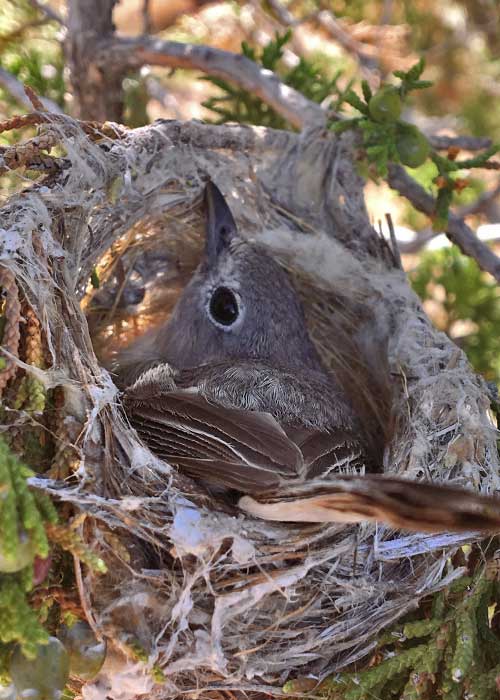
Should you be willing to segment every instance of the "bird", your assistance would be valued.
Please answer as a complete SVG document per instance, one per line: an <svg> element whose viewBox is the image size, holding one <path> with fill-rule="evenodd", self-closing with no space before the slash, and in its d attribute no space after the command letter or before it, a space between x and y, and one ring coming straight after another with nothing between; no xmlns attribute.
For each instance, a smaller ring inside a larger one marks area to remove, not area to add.
<svg viewBox="0 0 500 700"><path fill-rule="evenodd" d="M237 511L266 520L297 523L353 523L374 521L399 529L420 532L466 531L500 532L500 499L453 486L411 480L382 474L381 445L377 445L356 407L366 402L353 400L335 372L324 364L308 332L304 309L288 274L266 250L243 239L221 190L209 179L204 190L206 228L203 258L164 326L136 342L122 358L122 372L128 385L121 398L129 421L147 447L161 459L204 486L215 499L229 499Z"/></svg>

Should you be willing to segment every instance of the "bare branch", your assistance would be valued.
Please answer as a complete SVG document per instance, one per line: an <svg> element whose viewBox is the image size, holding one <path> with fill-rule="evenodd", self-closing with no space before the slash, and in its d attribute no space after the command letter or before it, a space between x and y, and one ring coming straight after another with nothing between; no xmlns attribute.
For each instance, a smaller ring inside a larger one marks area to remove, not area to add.
<svg viewBox="0 0 500 700"><path fill-rule="evenodd" d="M0 67L0 85L7 90L20 105L29 110L32 110L33 106L30 99L26 93L24 85L13 75L4 69ZM61 108L53 101L45 97L41 97L40 100L46 110L54 113L61 114L62 112Z"/></svg>
<svg viewBox="0 0 500 700"><path fill-rule="evenodd" d="M36 9L42 13L46 18L48 20L57 22L63 26L65 26L65 22L62 16L51 7L47 4L39 1L40 0L29 0L30 4Z"/></svg>
<svg viewBox="0 0 500 700"><path fill-rule="evenodd" d="M453 137L431 135L427 135L428 140L434 149L439 150L446 150L451 147L457 147L463 150L470 151L476 151L488 148L492 145L492 140L488 138L481 138L465 135Z"/></svg>
<svg viewBox="0 0 500 700"><path fill-rule="evenodd" d="M346 51L355 57L362 67L372 70L377 67L377 60L375 56L376 50L371 46L360 42L351 36L341 25L331 12L327 10L323 10L317 11L299 20L295 18L288 8L283 5L279 0L267 0L269 5L277 17L281 24L287 27L295 27L308 21L314 21L339 45Z"/></svg>
<svg viewBox="0 0 500 700"><path fill-rule="evenodd" d="M462 219L468 216L481 213L486 213L491 206L493 202L500 194L500 182L492 189L482 194L472 203L464 206L457 210L457 216ZM398 242L399 249L404 254L413 254L419 252L425 245L439 234L428 227L417 232L417 236L415 240L408 242ZM490 214L489 220L492 220ZM498 238L500 241L500 233Z"/></svg>
<svg viewBox="0 0 500 700"><path fill-rule="evenodd" d="M167 66L173 68L196 69L231 82L258 96L297 128L322 125L326 120L326 113L320 106L304 97L301 93L283 83L274 73L261 67L245 56L203 45L186 44L177 42L156 40L150 37L132 38L113 37L99 42L95 63L105 70L126 66L134 70L145 64Z"/></svg>
<svg viewBox="0 0 500 700"><path fill-rule="evenodd" d="M484 212L492 202L495 199L500 195L500 182L494 188L482 194L473 202L462 207L457 213L460 218L464 218L467 216Z"/></svg>
<svg viewBox="0 0 500 700"><path fill-rule="evenodd" d="M449 239L458 246L463 253L475 259L480 267L491 274L500 283L500 259L492 252L488 246L478 239L474 233L461 218L450 212L446 233ZM431 216L435 210L435 199L407 174L403 167L391 163L389 167L388 184L396 190L409 201L419 211Z"/></svg>
<svg viewBox="0 0 500 700"><path fill-rule="evenodd" d="M377 67L378 62L375 56L376 50L372 47L361 43L355 39L347 32L343 28L331 12L324 10L317 14L316 19L318 23L342 48L355 57L362 66L371 70Z"/></svg>

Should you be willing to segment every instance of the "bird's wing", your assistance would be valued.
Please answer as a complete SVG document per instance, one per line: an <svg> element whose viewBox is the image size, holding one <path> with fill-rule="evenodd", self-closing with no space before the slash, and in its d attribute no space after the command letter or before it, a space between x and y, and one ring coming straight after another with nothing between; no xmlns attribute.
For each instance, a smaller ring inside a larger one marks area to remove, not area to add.
<svg viewBox="0 0 500 700"><path fill-rule="evenodd" d="M402 529L421 532L470 531L500 532L500 499L479 495L470 491L435 483L424 483L377 475L340 475L331 478L331 481L316 481L297 486L288 486L277 493L271 493L254 498L250 496L240 497L238 504L241 509L254 516L270 520L297 522L328 522L351 523L366 521L377 521Z"/></svg>
<svg viewBox="0 0 500 700"><path fill-rule="evenodd" d="M197 392L195 388L170 390L160 387L156 389L153 383L146 388L143 381L137 388L133 386L125 392L124 403L130 422L150 449L161 458L193 477L247 493L253 493L277 487L284 477L295 477L301 472L303 463L301 451L270 414L227 408L211 404Z"/></svg>

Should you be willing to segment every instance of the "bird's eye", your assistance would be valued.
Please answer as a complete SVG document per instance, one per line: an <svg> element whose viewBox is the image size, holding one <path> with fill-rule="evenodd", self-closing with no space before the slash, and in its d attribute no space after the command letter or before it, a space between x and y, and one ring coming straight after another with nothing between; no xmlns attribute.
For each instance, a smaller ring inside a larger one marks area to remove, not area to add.
<svg viewBox="0 0 500 700"><path fill-rule="evenodd" d="M230 326L234 324L239 315L238 303L235 295L228 287L218 287L214 291L209 304L209 312L215 322L225 326Z"/></svg>

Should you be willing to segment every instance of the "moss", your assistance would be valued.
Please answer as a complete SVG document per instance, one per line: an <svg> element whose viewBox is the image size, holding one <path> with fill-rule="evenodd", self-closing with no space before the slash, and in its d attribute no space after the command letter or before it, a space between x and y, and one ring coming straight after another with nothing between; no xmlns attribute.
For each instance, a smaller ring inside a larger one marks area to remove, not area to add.
<svg viewBox="0 0 500 700"><path fill-rule="evenodd" d="M435 595L431 606L420 606L421 613L429 607L430 617L403 623L382 636L375 656L365 669L341 673L327 679L313 689L313 694L333 700L371 700L376 697L398 700L414 700L438 697L444 700L463 700L467 697L483 700L492 700L496 697L500 668L498 664L498 651L500 640L491 628L488 608L499 603L499 592L487 567L473 577L465 576L458 580L446 591ZM286 683L283 691L292 695L304 689L302 678Z"/></svg>

